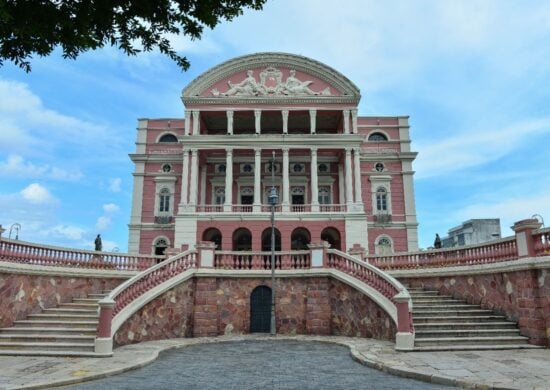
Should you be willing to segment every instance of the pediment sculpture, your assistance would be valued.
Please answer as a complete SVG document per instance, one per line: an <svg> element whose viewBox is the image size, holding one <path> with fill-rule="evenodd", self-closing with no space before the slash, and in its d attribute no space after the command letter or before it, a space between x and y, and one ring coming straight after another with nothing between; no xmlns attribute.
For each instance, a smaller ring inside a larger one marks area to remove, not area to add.
<svg viewBox="0 0 550 390"><path fill-rule="evenodd" d="M256 80L253 69L246 72L247 76L242 81L237 83L227 82L228 88L226 92L221 92L216 88L211 90L212 95L216 97L239 96L247 97L250 96L330 96L331 94L329 86L320 91L315 91L309 87L315 82L310 80L302 81L297 78L295 70L290 70L289 75L284 83L282 80L282 72L274 67L268 67L260 72L260 82Z"/></svg>

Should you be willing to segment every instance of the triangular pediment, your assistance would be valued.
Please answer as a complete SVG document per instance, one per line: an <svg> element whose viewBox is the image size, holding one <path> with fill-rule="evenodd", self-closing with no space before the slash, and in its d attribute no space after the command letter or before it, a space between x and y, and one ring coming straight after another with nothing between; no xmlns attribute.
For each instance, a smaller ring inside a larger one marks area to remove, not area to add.
<svg viewBox="0 0 550 390"><path fill-rule="evenodd" d="M352 103L357 104L360 98L359 89L347 78L335 70L317 61L301 56L283 53L260 53L232 59L217 66L204 73L191 82L182 92L183 103L271 103L297 101L319 101L329 103Z"/></svg>

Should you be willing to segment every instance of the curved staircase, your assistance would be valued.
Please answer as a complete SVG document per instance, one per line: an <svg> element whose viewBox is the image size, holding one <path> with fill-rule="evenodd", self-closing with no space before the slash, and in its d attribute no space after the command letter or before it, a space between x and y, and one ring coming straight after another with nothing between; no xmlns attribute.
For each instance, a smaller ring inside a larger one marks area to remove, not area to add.
<svg viewBox="0 0 550 390"><path fill-rule="evenodd" d="M478 305L469 304L462 300L456 299L451 296L439 295L438 291L431 291L420 288L408 288L413 302L413 322L415 330L415 336L414 351L480 350L488 350L526 348L541 348L528 343L528 337L521 336L517 324L508 320L503 315L499 315L490 310L483 309Z"/></svg>
<svg viewBox="0 0 550 390"><path fill-rule="evenodd" d="M54 308L44 309L41 313L28 315L27 319L15 321L13 326L9 328L0 328L0 355L66 356L95 357L99 356L94 351L94 341L96 337L98 321L98 301L106 296L109 292L99 294L91 294L86 298L74 298L71 303L63 303Z"/></svg>

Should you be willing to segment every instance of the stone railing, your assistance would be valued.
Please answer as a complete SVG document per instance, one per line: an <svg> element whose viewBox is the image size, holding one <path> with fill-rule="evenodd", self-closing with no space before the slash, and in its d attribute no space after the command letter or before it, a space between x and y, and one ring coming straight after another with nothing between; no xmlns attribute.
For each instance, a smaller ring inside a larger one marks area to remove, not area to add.
<svg viewBox="0 0 550 390"><path fill-rule="evenodd" d="M271 251L256 252L246 251L215 251L213 268L223 269L246 270L267 270L271 269ZM275 265L276 269L301 269L310 268L311 264L311 251L307 250L301 251L291 251L283 252L279 251L275 252Z"/></svg>
<svg viewBox="0 0 550 390"><path fill-rule="evenodd" d="M136 275L119 286L115 289L106 297L99 302L100 312L95 349L96 353L108 353L112 351L112 337L118 328L133 312L143 306L147 302L139 302L145 298L151 299L150 292L157 287L166 282L177 277L188 270L197 268L197 250L187 250L168 259ZM134 304L133 308L126 310L131 305Z"/></svg>
<svg viewBox="0 0 550 390"><path fill-rule="evenodd" d="M535 232L534 231L532 236L534 244L534 251L536 256L550 256L550 228L545 228Z"/></svg>
<svg viewBox="0 0 550 390"><path fill-rule="evenodd" d="M445 249L438 249L423 251L402 253L398 253L390 255L369 255L366 260L378 268L388 270L455 266L481 264L500 262L514 260L518 258L518 253L515 236L494 241L484 244Z"/></svg>
<svg viewBox="0 0 550 390"><path fill-rule="evenodd" d="M414 344L414 333L412 313L412 302L411 297L407 289L397 280L390 275L374 266L358 259L350 255L335 249L326 249L325 266L340 271L349 276L364 283L375 290L389 301L395 307L397 328L396 341L396 347L401 350L409 350L413 348Z"/></svg>
<svg viewBox="0 0 550 390"><path fill-rule="evenodd" d="M112 270L137 271L145 270L155 264L164 257L149 256L143 255L133 255L121 253L91 251L87 250L80 250L39 244L2 238L0 241L0 261L34 265L77 268L105 269Z"/></svg>
<svg viewBox="0 0 550 390"><path fill-rule="evenodd" d="M339 213L346 212L347 208L346 204L319 204L317 210L310 204L290 204L288 207L288 212L295 213L311 212L332 213ZM200 204L195 207L196 212L201 213L221 213L228 212L224 210L224 205L210 204ZM230 210L234 213L252 213L256 211L254 205L244 205L232 204ZM271 211L271 206L263 203L259 208L260 212L266 213ZM275 212L279 213L283 211L282 204L275 205Z"/></svg>

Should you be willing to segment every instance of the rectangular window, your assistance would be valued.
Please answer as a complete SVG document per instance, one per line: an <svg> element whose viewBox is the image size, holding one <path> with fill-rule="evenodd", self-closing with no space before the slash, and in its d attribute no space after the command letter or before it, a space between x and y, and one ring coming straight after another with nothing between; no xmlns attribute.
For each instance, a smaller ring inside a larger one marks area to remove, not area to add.
<svg viewBox="0 0 550 390"><path fill-rule="evenodd" d="M159 211L162 212L169 212L170 195L161 195L160 198L159 207Z"/></svg>

